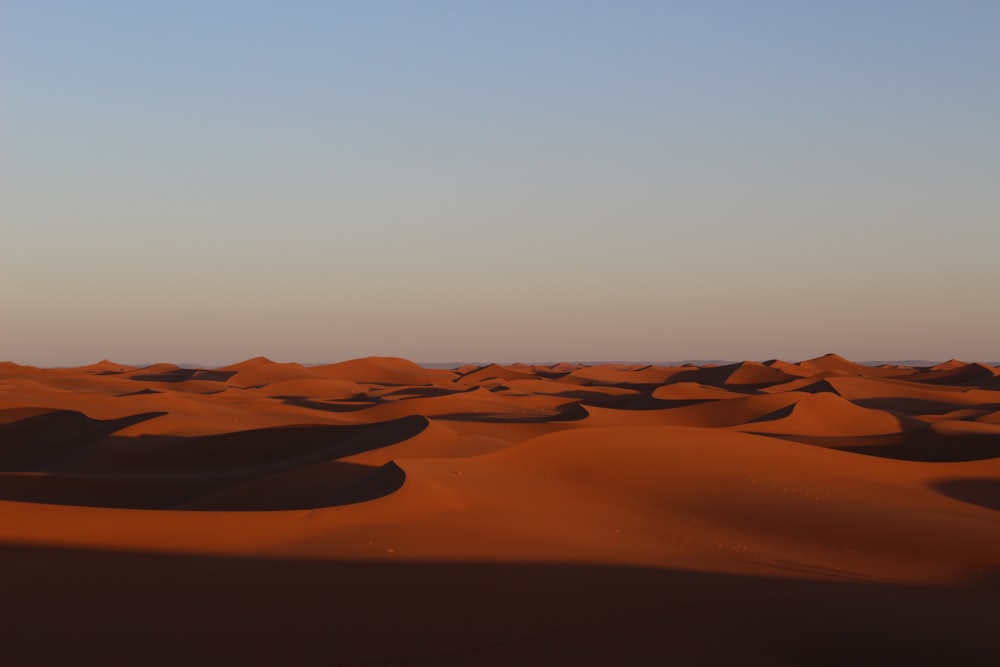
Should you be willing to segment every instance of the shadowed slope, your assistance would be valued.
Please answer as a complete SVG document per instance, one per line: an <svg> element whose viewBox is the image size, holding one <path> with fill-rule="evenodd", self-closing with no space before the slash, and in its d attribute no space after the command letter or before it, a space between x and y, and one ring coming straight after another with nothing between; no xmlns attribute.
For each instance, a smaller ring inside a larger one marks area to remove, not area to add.
<svg viewBox="0 0 1000 667"><path fill-rule="evenodd" d="M0 548L0 565L5 573L4 595L5 621L0 628L5 660L17 665L64 665L81 659L110 667L197 665L332 667L340 665L603 665L618 664L721 665L728 664L777 665L996 664L1000 659L1000 647L994 635L1000 616L995 600L1000 588L994 580L956 588L932 588L734 576L618 566L481 563L343 562L167 555L34 548L10 545ZM58 629L60 641L51 641L53 629Z"/></svg>
<svg viewBox="0 0 1000 667"><path fill-rule="evenodd" d="M406 475L391 462L376 468L336 460L394 444L415 436L427 427L427 419L415 416L375 424L336 426L304 426L263 429L196 438L164 437L110 438L106 435L149 416L106 422L89 419L78 413L53 413L29 416L5 426L7 439L1 452L5 472L0 473L0 499L28 502L107 507L158 509L174 508L244 510L294 509L342 504L375 498L400 488Z"/></svg>
<svg viewBox="0 0 1000 667"><path fill-rule="evenodd" d="M736 426L739 430L770 434L825 435L845 436L854 435L873 435L899 432L905 429L919 428L921 424L903 420L885 411L862 408L832 393L808 394L796 404L788 415L779 419ZM780 397L787 394L775 394Z"/></svg>
<svg viewBox="0 0 1000 667"><path fill-rule="evenodd" d="M716 428L744 424L768 418L781 410L789 408L808 395L791 392L786 394L742 396L723 401L711 400L665 409L634 411L593 406L588 408L592 416L590 423L594 425L620 425L631 424L712 427Z"/></svg>
<svg viewBox="0 0 1000 667"><path fill-rule="evenodd" d="M1000 478L958 478L937 480L932 483L931 487L943 494L978 506L1000 511Z"/></svg>
<svg viewBox="0 0 1000 667"><path fill-rule="evenodd" d="M162 416L165 412L148 412L119 419L105 420L92 419L79 412L38 408L16 408L0 410L0 471L43 471L65 469L78 465L94 448L95 443L102 438L129 426Z"/></svg>

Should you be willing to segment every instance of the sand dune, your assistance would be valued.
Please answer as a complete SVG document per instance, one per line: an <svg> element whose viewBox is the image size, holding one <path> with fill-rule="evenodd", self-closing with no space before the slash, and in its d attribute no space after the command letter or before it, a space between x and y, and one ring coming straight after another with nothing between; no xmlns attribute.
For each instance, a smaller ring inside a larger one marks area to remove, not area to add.
<svg viewBox="0 0 1000 667"><path fill-rule="evenodd" d="M664 385L656 388L651 394L653 398L664 400L709 400L735 398L744 395L725 388L705 385L695 382L679 382L674 384Z"/></svg>
<svg viewBox="0 0 1000 667"><path fill-rule="evenodd" d="M1000 614L1000 371L992 366L953 360L930 367L872 367L830 355L795 364L778 360L709 366L492 364L451 370L425 369L404 359L375 357L312 367L257 358L217 369L190 369L168 364L139 368L106 361L73 370L0 364L0 560L6 574L2 656L12 664L64 664L81 656L106 664L557 664L781 664L996 663L1000 654L994 635Z"/></svg>
<svg viewBox="0 0 1000 667"><path fill-rule="evenodd" d="M825 371L834 371L854 375L877 377L888 374L892 375L892 370L854 363L836 354L830 354L797 363L797 367L813 373Z"/></svg>
<svg viewBox="0 0 1000 667"><path fill-rule="evenodd" d="M428 385L453 382L458 374L447 370L426 369L406 359L387 357L371 357L315 367L310 370L326 378L351 381L362 384L395 385Z"/></svg>
<svg viewBox="0 0 1000 667"><path fill-rule="evenodd" d="M803 435L849 436L891 434L918 428L921 424L915 420L897 416L887 411L861 407L833 393L812 393L796 402L788 414L779 418L741 424L737 429L759 433ZM774 394L780 397L789 394Z"/></svg>
<svg viewBox="0 0 1000 667"><path fill-rule="evenodd" d="M762 385L770 385L793 380L797 378L798 374L791 374L774 367L755 362L743 362L726 379L726 384L735 386L744 385L757 386Z"/></svg>
<svg viewBox="0 0 1000 667"><path fill-rule="evenodd" d="M723 405L716 405L715 401L707 401L672 408L649 410L628 410L601 408L594 406L587 408L591 414L591 423L598 425L620 425L635 424L693 426L713 428L754 423L772 418L776 413L795 404L808 396L795 392L785 394L767 395L739 396L726 401Z"/></svg>
<svg viewBox="0 0 1000 667"><path fill-rule="evenodd" d="M563 382L577 382L588 385L620 385L625 386L662 384L669 379L684 373L687 369L683 367L663 367L649 366L631 367L623 365L606 365L579 368L568 373L561 378Z"/></svg>

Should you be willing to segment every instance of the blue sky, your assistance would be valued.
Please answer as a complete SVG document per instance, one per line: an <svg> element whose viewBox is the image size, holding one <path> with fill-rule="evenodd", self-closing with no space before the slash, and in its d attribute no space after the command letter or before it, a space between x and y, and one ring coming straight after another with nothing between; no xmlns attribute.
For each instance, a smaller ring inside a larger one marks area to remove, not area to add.
<svg viewBox="0 0 1000 667"><path fill-rule="evenodd" d="M280 360L331 361L372 354L401 355L421 361L808 357L831 351L858 358L1000 358L999 262L1000 86L1000 4L993 2L571 2L100 1L7 0L0 10L0 214L0 358L44 365L87 363L105 357L133 363L166 360L215 364L261 354Z"/></svg>

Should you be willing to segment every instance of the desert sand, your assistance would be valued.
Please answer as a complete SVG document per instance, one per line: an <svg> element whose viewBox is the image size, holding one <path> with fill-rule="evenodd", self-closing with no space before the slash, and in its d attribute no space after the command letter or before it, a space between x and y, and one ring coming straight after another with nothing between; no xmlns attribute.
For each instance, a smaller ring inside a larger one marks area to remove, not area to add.
<svg viewBox="0 0 1000 667"><path fill-rule="evenodd" d="M568 664L687 665L1000 664L1000 368L954 360L932 367L865 366L831 355L798 363L775 361L713 366L526 364L427 369L399 358L369 358L322 366L276 363L262 357L207 371L164 364L140 368L108 362L64 370L0 363L0 660L9 665L537 665Z"/></svg>

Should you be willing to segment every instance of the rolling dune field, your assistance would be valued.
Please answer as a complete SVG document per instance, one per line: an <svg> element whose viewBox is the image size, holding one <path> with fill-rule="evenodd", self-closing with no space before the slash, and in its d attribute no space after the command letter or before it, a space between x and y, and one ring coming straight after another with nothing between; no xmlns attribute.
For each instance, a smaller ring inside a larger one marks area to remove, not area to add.
<svg viewBox="0 0 1000 667"><path fill-rule="evenodd" d="M374 357L315 367L257 359L210 370L162 364L140 368L105 362L81 368L45 369L0 363L0 657L9 665L489 665L614 664L687 665L1000 664L1000 367L954 360L931 367L867 366L830 355L798 363L778 361L699 366L524 364L429 369L399 358Z"/></svg>

